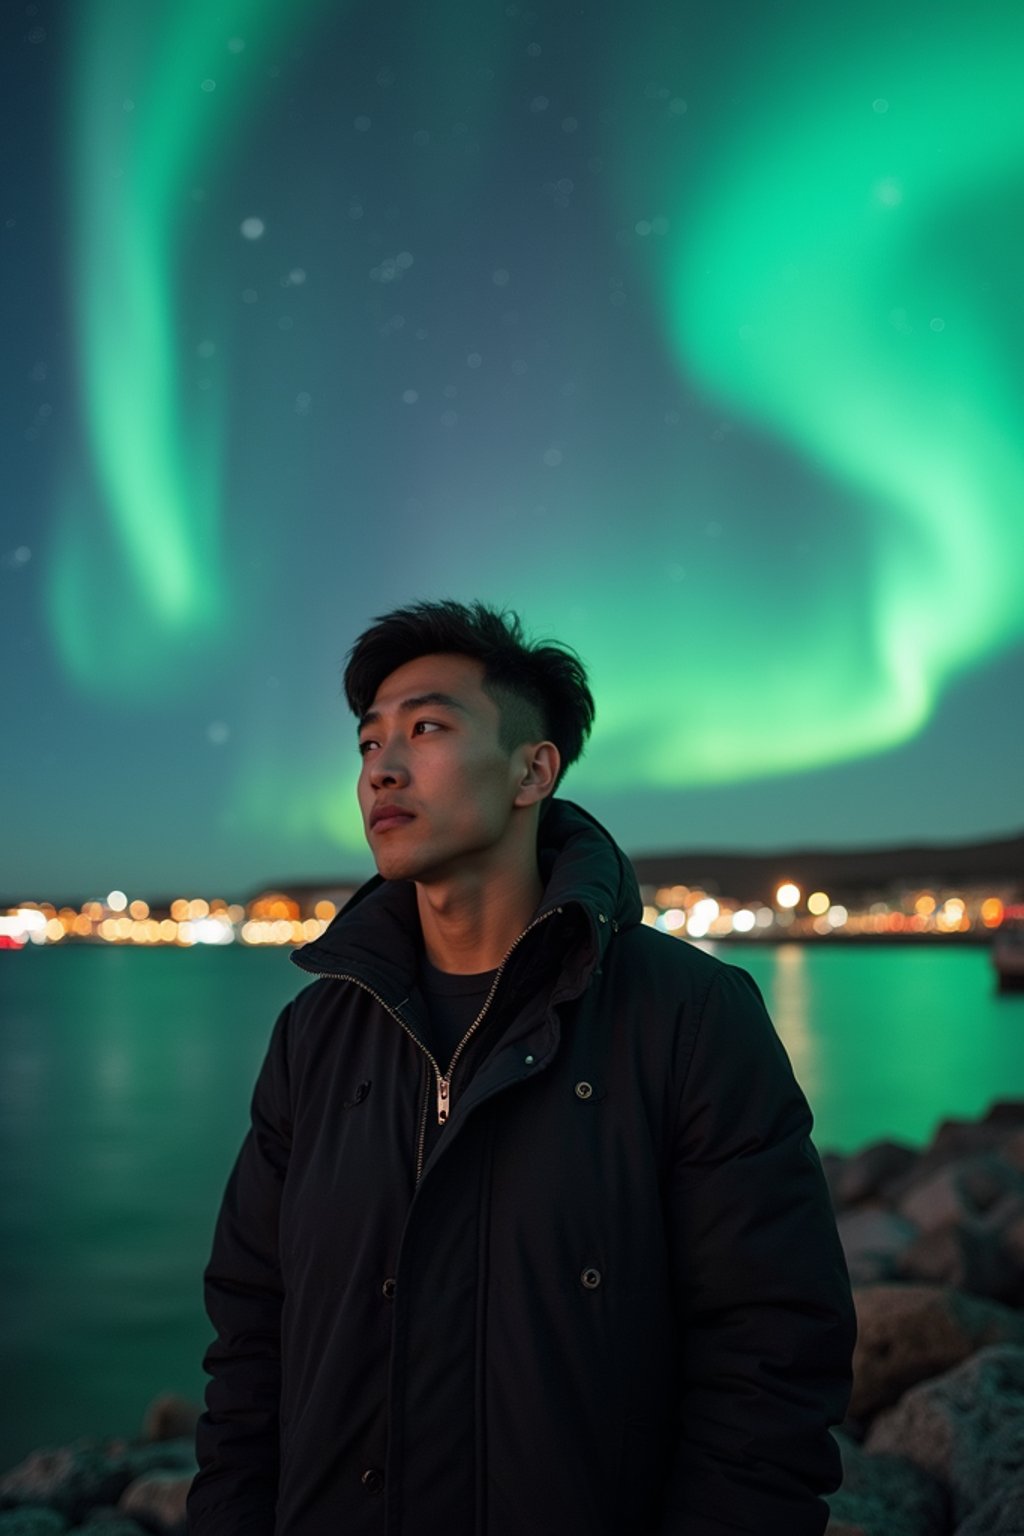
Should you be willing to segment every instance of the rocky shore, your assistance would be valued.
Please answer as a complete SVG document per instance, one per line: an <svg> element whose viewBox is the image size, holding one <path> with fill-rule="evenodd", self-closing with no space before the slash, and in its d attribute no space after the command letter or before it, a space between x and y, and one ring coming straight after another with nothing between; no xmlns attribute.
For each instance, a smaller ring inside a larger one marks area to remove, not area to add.
<svg viewBox="0 0 1024 1536"><path fill-rule="evenodd" d="M882 1141L848 1156L822 1155L854 1286L859 1326L850 1414L836 1434L844 1462L844 1484L832 1498L827 1536L1024 1536L1024 1105L1024 1100L995 1103L980 1121L945 1121L924 1150ZM153 1401L137 1440L79 1440L65 1447L38 1451L0 1478L0 1536L185 1536L184 1502L195 1466L192 1439L197 1407L166 1395Z"/></svg>
<svg viewBox="0 0 1024 1536"><path fill-rule="evenodd" d="M855 1291L859 1329L849 1418L837 1435L843 1455L845 1483L832 1498L828 1536L1024 1536L1024 1101L996 1102L980 1121L945 1121L924 1151L885 1141L849 1157L823 1156Z"/></svg>

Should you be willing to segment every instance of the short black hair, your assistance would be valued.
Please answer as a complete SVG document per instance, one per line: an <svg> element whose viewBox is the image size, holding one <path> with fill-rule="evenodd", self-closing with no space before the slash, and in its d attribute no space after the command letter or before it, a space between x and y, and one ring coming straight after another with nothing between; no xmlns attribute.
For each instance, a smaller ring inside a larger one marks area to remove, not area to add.
<svg viewBox="0 0 1024 1536"><path fill-rule="evenodd" d="M478 601L467 604L449 599L414 603L377 617L350 648L344 673L344 690L350 708L359 720L369 709L382 681L401 665L427 654L463 654L483 663L482 686L500 711L499 744L508 753L525 741L547 739L558 747L561 762L555 790L569 767L580 758L594 722L595 706L583 662L571 647L553 641L526 642L520 617L512 610L491 608Z"/></svg>

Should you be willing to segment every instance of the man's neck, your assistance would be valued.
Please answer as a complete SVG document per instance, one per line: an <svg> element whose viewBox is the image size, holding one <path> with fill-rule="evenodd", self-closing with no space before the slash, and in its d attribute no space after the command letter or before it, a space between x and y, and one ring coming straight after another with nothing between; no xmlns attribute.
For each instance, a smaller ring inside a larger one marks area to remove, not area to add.
<svg viewBox="0 0 1024 1536"><path fill-rule="evenodd" d="M460 974L476 974L497 968L514 942L527 927L542 898L544 889L534 858L530 866L486 878L469 875L441 884L416 884L417 902L427 960L440 970Z"/></svg>

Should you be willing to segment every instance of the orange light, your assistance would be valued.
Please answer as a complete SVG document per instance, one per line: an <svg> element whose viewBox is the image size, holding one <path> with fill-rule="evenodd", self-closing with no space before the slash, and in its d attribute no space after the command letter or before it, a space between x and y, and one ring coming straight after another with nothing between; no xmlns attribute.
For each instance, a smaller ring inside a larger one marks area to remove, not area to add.
<svg viewBox="0 0 1024 1536"><path fill-rule="evenodd" d="M994 927L999 926L1003 919L1004 913L1004 907L1000 898L992 897L983 901L980 910L983 923L987 927Z"/></svg>

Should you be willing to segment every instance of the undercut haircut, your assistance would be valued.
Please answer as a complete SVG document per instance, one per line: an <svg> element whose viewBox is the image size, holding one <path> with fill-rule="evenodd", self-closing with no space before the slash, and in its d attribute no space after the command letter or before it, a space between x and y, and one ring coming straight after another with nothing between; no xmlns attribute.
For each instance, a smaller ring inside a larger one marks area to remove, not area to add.
<svg viewBox="0 0 1024 1536"><path fill-rule="evenodd" d="M527 642L520 619L513 610L491 608L480 602L465 604L451 599L414 603L375 618L371 627L360 635L348 653L343 681L347 702L358 720L369 710L382 682L399 667L426 654L454 654L472 657L484 665L483 689L499 709L499 745L508 754L523 743L550 739L559 749L560 767L552 793L557 789L568 768L581 757L595 719L595 706L583 662L571 647L554 641Z"/></svg>

